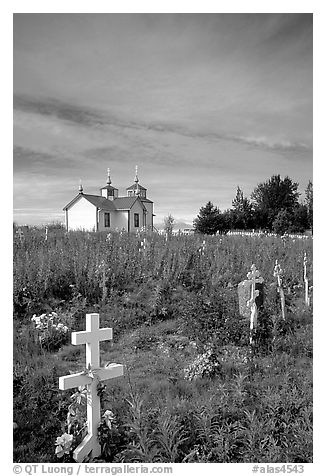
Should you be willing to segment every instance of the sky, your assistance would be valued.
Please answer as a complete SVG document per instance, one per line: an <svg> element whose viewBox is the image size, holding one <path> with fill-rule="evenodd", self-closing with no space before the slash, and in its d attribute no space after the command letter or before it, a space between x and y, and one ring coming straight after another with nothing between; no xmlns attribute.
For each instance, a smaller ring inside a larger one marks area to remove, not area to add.
<svg viewBox="0 0 326 476"><path fill-rule="evenodd" d="M308 181L313 179L312 160L313 131L312 126L312 14L175 14L141 14L15 13L14 18L13 60L14 64L14 136L13 165L14 221L20 224L38 224L64 220L63 208L77 193L80 178L85 193L96 194L106 184L107 168L111 170L112 185L119 189L119 196L126 195L125 189L133 183L136 164L141 185L147 188L147 196L154 202L155 222L159 223L170 213L177 220L191 224L202 206L210 200L222 210L230 208L238 185L248 198L258 183L266 181L274 174L287 175L299 184L302 200Z"/></svg>

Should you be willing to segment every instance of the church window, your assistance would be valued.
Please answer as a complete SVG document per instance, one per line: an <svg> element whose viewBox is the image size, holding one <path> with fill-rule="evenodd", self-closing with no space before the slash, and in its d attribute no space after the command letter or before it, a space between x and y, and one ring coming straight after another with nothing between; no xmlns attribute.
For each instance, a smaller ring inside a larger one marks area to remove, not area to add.
<svg viewBox="0 0 326 476"><path fill-rule="evenodd" d="M106 227L110 227L110 213L104 213L104 226Z"/></svg>
<svg viewBox="0 0 326 476"><path fill-rule="evenodd" d="M138 213L134 213L134 227L137 228L139 227L139 215Z"/></svg>

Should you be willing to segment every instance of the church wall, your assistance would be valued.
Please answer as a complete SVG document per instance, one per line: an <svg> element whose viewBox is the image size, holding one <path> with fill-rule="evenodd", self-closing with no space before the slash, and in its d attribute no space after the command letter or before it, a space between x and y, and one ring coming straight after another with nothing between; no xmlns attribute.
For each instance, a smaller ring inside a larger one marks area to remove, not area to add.
<svg viewBox="0 0 326 476"><path fill-rule="evenodd" d="M138 201L136 201L130 211L130 232L136 232L136 231L141 229L144 225L143 216L143 208L140 202ZM137 213L139 214L139 227L135 227L134 224L134 214Z"/></svg>
<svg viewBox="0 0 326 476"><path fill-rule="evenodd" d="M127 232L128 228L128 212L126 211L110 211L110 227L106 227L104 226L105 222L104 215L105 211L101 210L99 213L99 218L98 231L105 231L109 232L116 231L120 231L123 227Z"/></svg>
<svg viewBox="0 0 326 476"><path fill-rule="evenodd" d="M79 230L96 231L96 207L90 203L84 198L80 198L68 211L68 230Z"/></svg>
<svg viewBox="0 0 326 476"><path fill-rule="evenodd" d="M117 230L116 229L120 230L125 229L123 230L128 231L128 211L118 211L115 216L114 226L113 230Z"/></svg>
<svg viewBox="0 0 326 476"><path fill-rule="evenodd" d="M145 202L143 202L143 204L145 207L147 211L146 224L147 227L152 227L153 225L153 203Z"/></svg>

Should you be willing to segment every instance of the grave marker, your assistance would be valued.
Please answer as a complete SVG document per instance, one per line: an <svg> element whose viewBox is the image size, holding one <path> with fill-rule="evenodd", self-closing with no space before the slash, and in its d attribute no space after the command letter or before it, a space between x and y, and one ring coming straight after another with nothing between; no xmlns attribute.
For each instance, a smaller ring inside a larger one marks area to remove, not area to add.
<svg viewBox="0 0 326 476"><path fill-rule="evenodd" d="M139 248L139 252L141 252L145 253L147 251L148 245L146 237L144 237L143 240L144 241L140 241Z"/></svg>
<svg viewBox="0 0 326 476"><path fill-rule="evenodd" d="M238 292L239 308L239 312L242 317L250 318L251 313L250 309L247 305L248 300L251 298L251 281L245 280L238 284ZM264 300L264 281L262 277L258 278L260 279L256 279L255 289L259 291L259 295L255 299L256 304L258 309L262 307Z"/></svg>
<svg viewBox="0 0 326 476"><path fill-rule="evenodd" d="M282 279L283 271L278 263L278 260L275 261L274 274L273 272L274 277L277 277L277 282L278 288L277 288L280 295L281 303L282 317L284 321L285 319L285 299L284 292L282 286Z"/></svg>
<svg viewBox="0 0 326 476"><path fill-rule="evenodd" d="M207 241L203 240L202 244L198 251L199 251L200 254L203 255L205 254L206 248L206 242Z"/></svg>
<svg viewBox="0 0 326 476"><path fill-rule="evenodd" d="M97 393L97 386L99 382L118 377L123 375L123 365L113 363L101 368L100 365L100 359L99 342L106 341L112 339L112 328L99 328L99 314L94 313L92 314L86 314L86 331L77 332L73 332L71 336L73 345L77 345L86 344L86 367L89 372L81 372L76 374L65 376L59 378L59 389L64 390L76 387L87 385L88 394L87 403L87 418L88 434L77 448L73 452L74 459L78 462L82 462L89 453L92 452L92 457L96 457L101 454L101 450L97 435L98 426L101 420L100 407L100 398Z"/></svg>
<svg viewBox="0 0 326 476"><path fill-rule="evenodd" d="M24 234L21 228L20 228L16 231L16 235L17 235L19 240L21 243L24 242L25 238Z"/></svg>
<svg viewBox="0 0 326 476"><path fill-rule="evenodd" d="M250 344L254 343L253 342L253 332L257 324L258 314L258 309L262 306L264 298L263 289L263 283L264 281L259 272L254 264L251 267L251 271L247 273L247 280L240 282L238 286L239 308L240 314L244 317L250 318Z"/></svg>
<svg viewBox="0 0 326 476"><path fill-rule="evenodd" d="M304 275L305 293L305 302L308 307L310 305L309 290L309 286L307 274L307 256L305 251L304 254L304 262L303 260L304 266Z"/></svg>
<svg viewBox="0 0 326 476"><path fill-rule="evenodd" d="M256 280L262 279L259 272L254 264L251 267L251 271L247 273L247 277L251 284L251 296L246 305L251 309L250 324L250 344L253 344L253 331L257 325L258 313L258 309L256 303L256 299L259 294L259 290L256 289Z"/></svg>

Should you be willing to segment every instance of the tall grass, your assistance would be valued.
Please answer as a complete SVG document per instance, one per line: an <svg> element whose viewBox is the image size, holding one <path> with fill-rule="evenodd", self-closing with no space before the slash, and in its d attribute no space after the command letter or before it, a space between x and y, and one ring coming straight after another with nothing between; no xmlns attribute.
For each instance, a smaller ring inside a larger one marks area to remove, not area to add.
<svg viewBox="0 0 326 476"><path fill-rule="evenodd" d="M40 347L37 334L30 321L32 314L55 311L70 330L84 329L86 312L101 312L101 327L113 326L114 344L102 344L102 361L123 362L129 377L108 384L104 408L112 410L116 418L112 430L102 425L101 436L103 461L184 462L312 462L312 310L304 305L303 258L305 250L308 257L308 277L312 285L312 240L289 240L285 242L276 237L206 237L205 253L200 252L202 237L175 236L168 240L159 235L148 236L145 251L140 244L142 237L114 233L108 241L106 234L71 232L67 234L62 230L49 230L46 242L42 230L27 230L24 242L14 242L14 417L18 427L14 434L16 462L55 462L54 441L63 430L71 393L58 390L58 376L83 369L85 349L64 345L59 352L49 352ZM260 314L255 350L248 346L249 322L238 314L237 284L246 277L252 263L256 264L266 283L265 302ZM217 364L214 372L188 380L185 372L208 347ZM273 271L276 258L281 264L284 276L287 317L283 322Z"/></svg>
<svg viewBox="0 0 326 476"><path fill-rule="evenodd" d="M167 287L171 288L181 286L190 291L206 289L207 293L214 289L237 285L246 275L252 263L256 264L266 282L273 282L273 266L277 258L285 272L285 282L288 288L302 283L304 250L308 257L308 276L312 285L312 241L290 240L284 244L280 238L274 237L253 238L232 236L210 237L206 238L206 249L204 255L198 251L203 240L199 237L174 237L167 241L161 236L155 234L148 238L148 246L145 251L140 250L140 239L132 235L113 234L110 242L106 241L106 234L71 232L67 234L61 231L50 234L46 242L41 232L30 230L23 244L15 240L14 253L14 308L16 316L23 317L24 313L30 311L33 305L53 300L66 301L79 294L92 304L99 304L114 292L122 294L141 292L148 287L164 292Z"/></svg>

